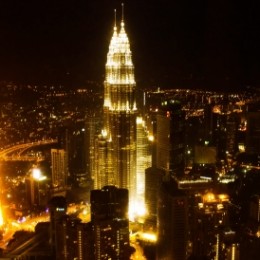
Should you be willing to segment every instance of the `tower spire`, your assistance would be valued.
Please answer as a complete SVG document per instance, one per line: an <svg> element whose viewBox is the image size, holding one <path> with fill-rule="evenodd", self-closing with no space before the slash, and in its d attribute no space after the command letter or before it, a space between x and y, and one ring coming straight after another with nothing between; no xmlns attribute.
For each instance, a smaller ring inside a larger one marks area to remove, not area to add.
<svg viewBox="0 0 260 260"><path fill-rule="evenodd" d="M121 27L124 27L124 3L121 3L122 11L122 16L121 23Z"/></svg>
<svg viewBox="0 0 260 260"><path fill-rule="evenodd" d="M117 23L116 14L116 9L114 9L114 30L116 30L117 26L116 21Z"/></svg>
<svg viewBox="0 0 260 260"><path fill-rule="evenodd" d="M124 3L121 3L122 11L122 22L124 22Z"/></svg>

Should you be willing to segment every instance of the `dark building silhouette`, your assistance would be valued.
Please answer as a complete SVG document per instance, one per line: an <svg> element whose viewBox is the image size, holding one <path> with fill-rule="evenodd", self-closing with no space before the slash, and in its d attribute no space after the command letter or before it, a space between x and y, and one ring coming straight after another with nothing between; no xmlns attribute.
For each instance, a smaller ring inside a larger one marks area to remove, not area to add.
<svg viewBox="0 0 260 260"><path fill-rule="evenodd" d="M147 228L156 229L156 224L158 211L157 208L157 202L161 183L170 179L174 176L184 176L185 156L185 115L182 110L181 103L175 100L162 100L164 93L159 92L152 95L157 101L156 104L157 104L156 108L152 108L148 115L150 123L150 130L153 134L154 140L151 147L152 151L152 166L145 171L145 185L146 189L145 194L145 200L147 208L149 214L147 218L145 227Z"/></svg>
<svg viewBox="0 0 260 260"><path fill-rule="evenodd" d="M185 158L185 114L182 110L181 103L175 100L168 100L164 101L161 109L157 115L157 119L156 140L157 144L156 167L165 170L166 176L181 176L184 174Z"/></svg>
<svg viewBox="0 0 260 260"><path fill-rule="evenodd" d="M200 259L206 258L207 259L224 259L224 247L220 246L224 243L223 229L227 230L229 223L229 216L228 212L229 198L226 194L221 194L207 193L201 197L201 201L195 205L194 212L194 216L191 223L193 231L191 240L193 245L193 255Z"/></svg>
<svg viewBox="0 0 260 260"><path fill-rule="evenodd" d="M81 260L90 260L94 259L94 241L93 230L93 226L91 222L87 223L79 223L77 226L77 234L78 254L78 259Z"/></svg>
<svg viewBox="0 0 260 260"><path fill-rule="evenodd" d="M52 248L53 255L56 255L56 250L58 247L59 243L59 239L60 239L57 233L59 225L59 223L64 216L66 216L67 206L66 200L65 197L59 196L55 196L57 197L53 197L49 202L50 221L50 238L49 236L51 246Z"/></svg>
<svg viewBox="0 0 260 260"><path fill-rule="evenodd" d="M157 259L171 260L173 259L178 260L182 260L187 259L187 253L188 231L188 202L187 197L183 191L178 190L175 183L171 181L165 182L161 185L158 202L158 231L157 254Z"/></svg>
<svg viewBox="0 0 260 260"><path fill-rule="evenodd" d="M247 124L246 143L246 152L249 153L254 153L260 155L260 102L256 103L254 103L249 105L248 111L246 116L247 120Z"/></svg>
<svg viewBox="0 0 260 260"><path fill-rule="evenodd" d="M129 232L128 207L128 190L126 189L118 188L114 186L105 186L100 190L91 190L91 221L93 225L94 235L95 259L115 259L113 260L129 259L130 255Z"/></svg>
<svg viewBox="0 0 260 260"><path fill-rule="evenodd" d="M239 119L240 114L233 111L233 107L227 108L226 109L220 106L216 106L213 108L212 119L212 143L216 146L217 150L217 160L223 160L227 161L229 156L234 156L238 149L238 132L240 117Z"/></svg>
<svg viewBox="0 0 260 260"><path fill-rule="evenodd" d="M156 231L157 223L157 219L158 213L157 206L157 201L159 194L160 187L163 179L164 173L165 175L164 171L159 169L155 167L149 167L145 172L145 182L146 186L145 193L145 199L148 215L146 218L145 225L145 229L152 230Z"/></svg>
<svg viewBox="0 0 260 260"><path fill-rule="evenodd" d="M71 260L75 259L84 260L94 260L94 250L93 231L93 227L91 222L87 223L82 223L80 219L71 217L66 215L61 218L57 225L56 233L58 238L57 240L56 255L56 259L63 260Z"/></svg>

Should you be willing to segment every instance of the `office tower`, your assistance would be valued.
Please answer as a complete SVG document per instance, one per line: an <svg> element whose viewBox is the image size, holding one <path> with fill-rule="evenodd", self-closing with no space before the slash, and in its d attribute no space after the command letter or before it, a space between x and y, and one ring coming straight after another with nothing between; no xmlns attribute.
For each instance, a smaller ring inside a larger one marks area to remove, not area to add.
<svg viewBox="0 0 260 260"><path fill-rule="evenodd" d="M94 184L93 182L95 178L94 172L95 174L95 166L97 165L95 162L95 141L98 134L101 128L101 116L98 115L92 111L87 115L86 122L86 130L87 134L86 141L86 148L88 151L86 162L87 175L87 179L91 182L91 186L93 190L93 186Z"/></svg>
<svg viewBox="0 0 260 260"><path fill-rule="evenodd" d="M255 225L257 232L259 227L260 230L260 195L255 195L251 198L250 202L249 213L249 218L250 220L253 224L254 227Z"/></svg>
<svg viewBox="0 0 260 260"><path fill-rule="evenodd" d="M224 194L215 194L209 192L202 196L202 198L195 208L192 226L192 230L191 239L193 247L193 255L199 259L223 259L224 250L225 236L222 230L227 230L229 223L229 215L228 211L229 203L229 199L228 195Z"/></svg>
<svg viewBox="0 0 260 260"><path fill-rule="evenodd" d="M87 223L79 223L77 226L77 236L78 256L78 260L93 260L94 258L94 243L93 230L93 226L91 222Z"/></svg>
<svg viewBox="0 0 260 260"><path fill-rule="evenodd" d="M103 108L104 116L104 127L102 131L101 142L101 149L102 155L97 155L107 161L100 164L104 166L97 174L102 174L106 176L109 185L113 184L121 188L129 189L129 200L131 205L135 201L136 191L136 117L137 113L136 100L136 86L134 73L134 69L128 36L126 35L124 18L122 14L122 18L119 33L115 22L113 35L110 42L105 69L104 94L104 104ZM102 188L103 182L99 182L95 187Z"/></svg>
<svg viewBox="0 0 260 260"><path fill-rule="evenodd" d="M160 187L163 180L164 174L165 176L165 171L156 167L157 144L156 131L157 127L157 123L156 119L158 107L154 108L151 108L150 112L147 113L146 121L148 126L149 135L151 151L151 166L145 170L145 202L147 213L145 224L144 228L150 230L157 231L157 201Z"/></svg>
<svg viewBox="0 0 260 260"><path fill-rule="evenodd" d="M260 153L260 106L259 101L258 103L254 103L249 105L247 115L246 114L247 122L246 141L246 152L249 153L254 153L259 155Z"/></svg>
<svg viewBox="0 0 260 260"><path fill-rule="evenodd" d="M68 154L68 166L71 178L73 182L73 183L77 183L79 185L84 185L85 182L86 184L87 178L87 158L89 150L89 146L87 144L87 134L85 122L82 122L74 124L74 126L69 129L69 137L68 142L69 140L68 149L69 147Z"/></svg>
<svg viewBox="0 0 260 260"><path fill-rule="evenodd" d="M137 209L145 209L145 171L147 168L151 166L151 155L149 151L150 146L147 134L148 135L145 123L142 117L137 117L137 124L136 139L137 153L136 178L136 201L135 206Z"/></svg>
<svg viewBox="0 0 260 260"><path fill-rule="evenodd" d="M225 108L221 106L213 106L212 121L212 143L216 146L217 150L217 160L227 160L229 156L234 156L238 149L238 135L239 117L239 113L235 112L230 108L225 110Z"/></svg>
<svg viewBox="0 0 260 260"><path fill-rule="evenodd" d="M77 122L71 127L67 129L68 135L67 142L68 152L68 165L70 176L70 180L75 184L81 187L92 187L92 181L95 177L90 174L94 172L92 169L94 165L94 155L95 141L95 137L100 129L100 117L93 111L89 109L86 113L85 120L83 121Z"/></svg>
<svg viewBox="0 0 260 260"><path fill-rule="evenodd" d="M78 255L77 226L80 222L80 220L79 219L71 218L67 215L64 215L57 221L56 226L56 235L57 237L56 242L57 240L56 247L56 259L62 260L71 259L75 259Z"/></svg>
<svg viewBox="0 0 260 260"><path fill-rule="evenodd" d="M48 204L50 215L50 244L52 249L53 255L57 256L56 255L56 251L58 247L60 238L57 233L59 229L59 224L62 218L66 217L67 205L65 197L59 196L54 196L56 197L52 197Z"/></svg>
<svg viewBox="0 0 260 260"><path fill-rule="evenodd" d="M205 124L204 115L196 114L192 114L187 117L185 121L185 167L189 168L192 167L193 162L194 158L194 151L195 147L201 140L205 140L206 135L205 132L204 127L205 129Z"/></svg>
<svg viewBox="0 0 260 260"><path fill-rule="evenodd" d="M49 188L46 182L47 177L43 175L40 169L34 166L33 166L28 172L25 177L26 196L29 208L38 207L45 207L49 198Z"/></svg>
<svg viewBox="0 0 260 260"><path fill-rule="evenodd" d="M57 240L56 255L56 259L61 260L73 259L84 260L94 260L93 228L91 222L87 223L82 223L80 219L66 215L63 215L57 223L56 233L58 238Z"/></svg>
<svg viewBox="0 0 260 260"><path fill-rule="evenodd" d="M129 235L128 205L128 189L117 188L114 186L106 186L99 190L91 190L91 221L93 225L94 231L94 236L95 258L93 258L97 260L106 259L115 259L113 260L129 259L130 254Z"/></svg>
<svg viewBox="0 0 260 260"><path fill-rule="evenodd" d="M150 111L148 115L150 122L150 131L153 135L152 150L152 167L146 169L145 178L145 185L146 189L145 194L145 201L147 206L148 214L146 221L146 227L149 228L155 229L158 213L157 204L157 200L160 188L162 182L167 182L173 177L179 177L184 175L185 149L184 141L185 143L185 116L183 111L182 111L180 102L175 100L165 100L159 105L159 100L161 100L163 93L159 92L151 96L156 98L158 106Z"/></svg>
<svg viewBox="0 0 260 260"><path fill-rule="evenodd" d="M260 241L260 196L259 192L256 194L252 195L252 196L249 201L249 206L248 208L244 207L245 210L248 216L248 218L243 227L244 227L244 232L242 233L241 231L240 244L240 259L244 260L249 259L258 259L259 257ZM254 172L255 175L258 172Z"/></svg>
<svg viewBox="0 0 260 260"><path fill-rule="evenodd" d="M148 168L145 171L145 202L146 206L147 214L145 222L145 229L150 230L156 231L157 229L157 219L158 213L157 202L159 194L159 192L163 179L165 172L153 166Z"/></svg>
<svg viewBox="0 0 260 260"><path fill-rule="evenodd" d="M40 204L40 195L39 182L33 178L32 174L29 174L25 179L26 195L27 201L30 208L31 208L34 206L39 206Z"/></svg>
<svg viewBox="0 0 260 260"><path fill-rule="evenodd" d="M66 157L66 153L65 150L61 149L51 149L51 157L52 177L52 183L54 191L54 193L60 191L64 191L66 188L68 173Z"/></svg>
<svg viewBox="0 0 260 260"><path fill-rule="evenodd" d="M94 189L99 189L106 185L110 184L115 183L115 180L112 168L112 152L111 150L112 148L109 141L107 139L102 132L95 141L95 154L94 177Z"/></svg>
<svg viewBox="0 0 260 260"><path fill-rule="evenodd" d="M174 182L170 181L162 184L159 195L158 206L158 231L157 254L157 260L183 260L187 259L187 252L188 230L188 207L187 196L180 190L178 190Z"/></svg>
<svg viewBox="0 0 260 260"><path fill-rule="evenodd" d="M175 100L170 100L168 101L164 101L163 105L161 109L157 115L157 128L156 132L157 138L157 147L156 164L157 168L163 169L168 177L171 176L181 176L184 174L185 156L185 115L181 108L180 102Z"/></svg>

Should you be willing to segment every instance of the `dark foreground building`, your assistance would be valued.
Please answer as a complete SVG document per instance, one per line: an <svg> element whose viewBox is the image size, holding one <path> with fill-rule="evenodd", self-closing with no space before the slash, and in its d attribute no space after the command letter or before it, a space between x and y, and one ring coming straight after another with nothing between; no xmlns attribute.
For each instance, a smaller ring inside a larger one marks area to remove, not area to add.
<svg viewBox="0 0 260 260"><path fill-rule="evenodd" d="M119 260L124 259L126 260L130 258L129 230L128 209L128 190L126 189L117 188L114 186L105 186L100 190L95 190L91 191L91 221L93 225L94 233L95 259L110 259Z"/></svg>

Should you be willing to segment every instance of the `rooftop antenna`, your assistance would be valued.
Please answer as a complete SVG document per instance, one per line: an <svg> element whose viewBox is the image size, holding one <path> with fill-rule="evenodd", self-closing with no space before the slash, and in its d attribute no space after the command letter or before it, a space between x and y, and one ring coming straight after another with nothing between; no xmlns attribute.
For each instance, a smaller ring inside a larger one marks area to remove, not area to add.
<svg viewBox="0 0 260 260"><path fill-rule="evenodd" d="M121 4L122 8L122 17L121 26L124 27L124 3Z"/></svg>
<svg viewBox="0 0 260 260"><path fill-rule="evenodd" d="M124 3L121 3L122 9L122 23L124 20Z"/></svg>
<svg viewBox="0 0 260 260"><path fill-rule="evenodd" d="M116 28L116 9L114 9L114 28Z"/></svg>

